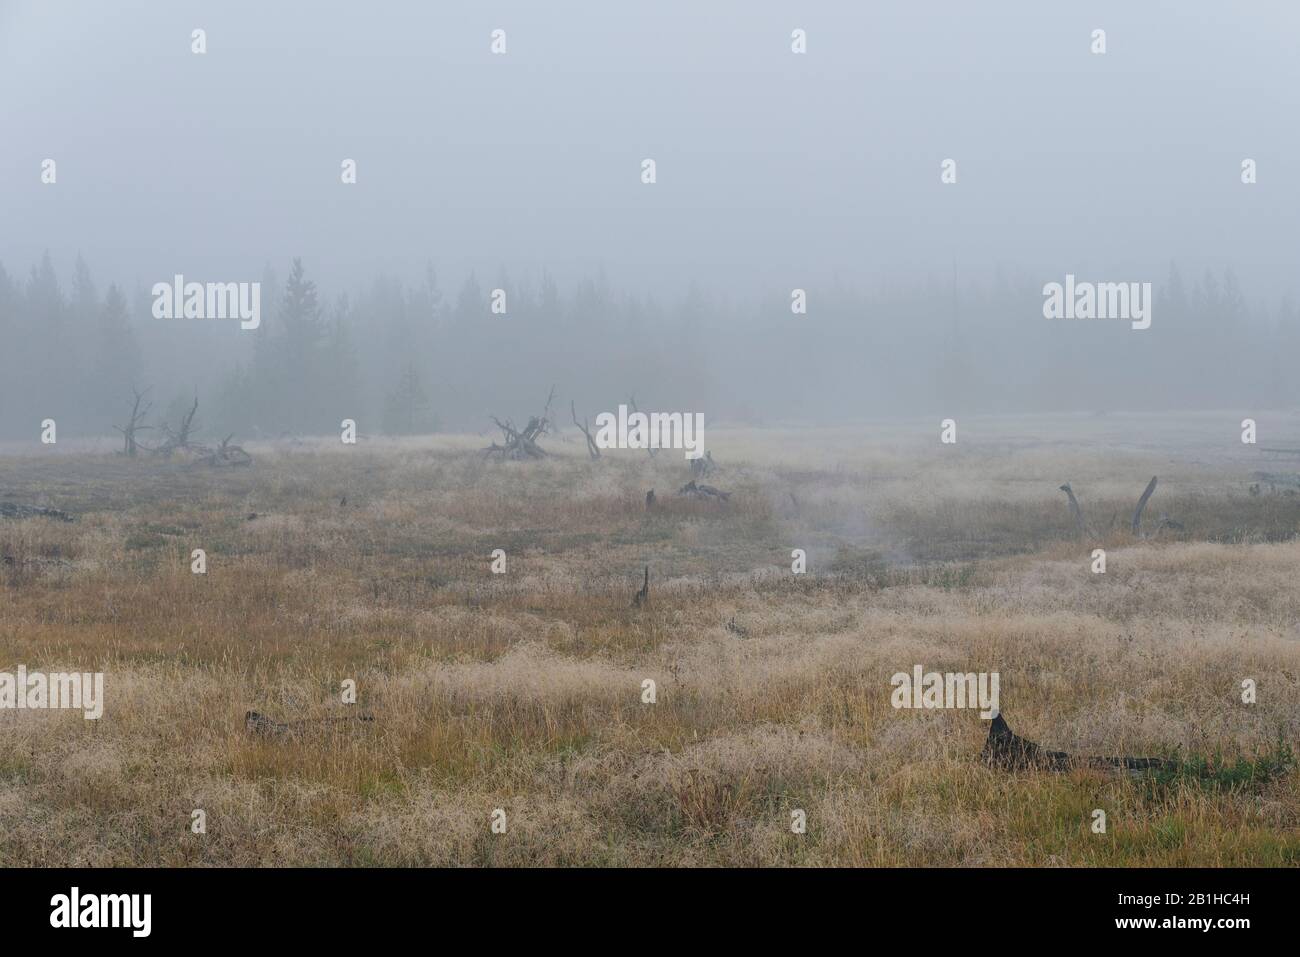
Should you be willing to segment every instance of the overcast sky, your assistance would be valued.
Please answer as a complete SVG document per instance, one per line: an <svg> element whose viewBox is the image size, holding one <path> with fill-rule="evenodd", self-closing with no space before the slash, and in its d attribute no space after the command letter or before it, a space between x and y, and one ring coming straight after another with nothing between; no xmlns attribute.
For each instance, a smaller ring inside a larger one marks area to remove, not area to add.
<svg viewBox="0 0 1300 957"><path fill-rule="evenodd" d="M1171 261L1235 267L1252 295L1294 290L1300 167L1300 4L1292 2L753 2L258 2L0 0L0 263L23 274L47 247L61 266L81 251L99 278L148 281L180 271L200 279L257 278L264 263L300 254L327 286L365 280L381 269L415 277L430 258L452 277L470 266L531 276L544 265L563 278L605 267L613 280L644 289L695 279L742 292L747 283L835 276L863 284L901 273L987 273L997 264L1058 277L1067 270L1119 279L1161 279ZM1258 161L1258 185L1240 184L1240 161ZM939 183L940 161L957 159L957 185ZM358 161L358 185L340 184L342 159ZM40 162L57 160L57 186L40 184ZM658 184L640 183L640 161L657 160ZM193 28L207 30L207 55L190 53ZM792 29L807 30L807 55L790 52ZM1092 29L1106 29L1108 53L1090 53ZM490 53L490 32L506 30L507 55Z"/></svg>

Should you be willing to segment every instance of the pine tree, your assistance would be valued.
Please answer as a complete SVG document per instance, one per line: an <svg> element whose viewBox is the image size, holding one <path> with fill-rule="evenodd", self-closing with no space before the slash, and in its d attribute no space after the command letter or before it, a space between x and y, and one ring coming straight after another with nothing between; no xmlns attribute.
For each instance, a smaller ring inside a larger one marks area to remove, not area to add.
<svg viewBox="0 0 1300 957"><path fill-rule="evenodd" d="M97 372L91 379L95 412L98 417L94 424L102 432L119 416L122 404L130 400L133 388L140 383L143 367L139 346L129 323L125 296L115 283L108 288L100 313L96 335L97 345L94 360Z"/></svg>
<svg viewBox="0 0 1300 957"><path fill-rule="evenodd" d="M329 325L324 348L323 367L329 383L328 406L332 413L327 417L331 420L339 420L346 417L357 419L364 414L361 407L360 366L351 332L352 314L349 298L346 294L341 294L336 301Z"/></svg>
<svg viewBox="0 0 1300 957"><path fill-rule="evenodd" d="M33 267L26 289L24 316L17 338L17 370L23 385L19 406L23 408L22 415L71 419L77 404L69 395L67 386L80 376L65 362L69 351L67 315L68 308L53 267L50 255L46 251L39 266Z"/></svg>
<svg viewBox="0 0 1300 957"><path fill-rule="evenodd" d="M303 354L321 342L324 332L320 320L320 309L315 281L306 280L301 259L295 257L282 302L279 317L284 336L293 348Z"/></svg>
<svg viewBox="0 0 1300 957"><path fill-rule="evenodd" d="M325 398L332 386L322 373L326 330L322 321L315 282L307 279L301 259L295 257L285 289L272 323L265 330L265 339L256 356L256 377L260 395L259 416L273 434L283 431L301 432L325 426Z"/></svg>
<svg viewBox="0 0 1300 957"><path fill-rule="evenodd" d="M424 389L420 374L414 362L409 362L400 377L395 390L389 394L385 404L383 431L390 434L416 434L424 429L426 423L424 414L429 406L427 394Z"/></svg>

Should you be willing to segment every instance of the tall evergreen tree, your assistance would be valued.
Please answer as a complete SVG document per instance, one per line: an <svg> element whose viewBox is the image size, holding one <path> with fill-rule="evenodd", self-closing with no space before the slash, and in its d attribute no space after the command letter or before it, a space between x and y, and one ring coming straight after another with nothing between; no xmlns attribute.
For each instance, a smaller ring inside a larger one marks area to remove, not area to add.
<svg viewBox="0 0 1300 957"><path fill-rule="evenodd" d="M143 388L142 378L143 364L138 343L128 319L126 298L116 284L110 284L101 309L95 336L94 374L89 380L95 418L93 424L98 432L106 431L120 414L122 405L130 400L136 387Z"/></svg>
<svg viewBox="0 0 1300 957"><path fill-rule="evenodd" d="M421 376L414 362L408 362L399 379L395 388L387 397L383 419L383 430L389 434L417 434L431 429L432 425L427 414L429 409L428 395L424 388Z"/></svg>

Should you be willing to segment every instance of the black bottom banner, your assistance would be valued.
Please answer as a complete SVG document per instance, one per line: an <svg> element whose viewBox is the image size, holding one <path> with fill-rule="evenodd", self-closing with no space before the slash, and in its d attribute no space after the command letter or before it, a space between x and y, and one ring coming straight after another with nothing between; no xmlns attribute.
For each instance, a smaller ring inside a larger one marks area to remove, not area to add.
<svg viewBox="0 0 1300 957"><path fill-rule="evenodd" d="M10 942L48 935L111 938L130 944L160 941L335 943L372 942L377 933L472 927L533 942L558 936L607 942L675 932L661 922L689 921L692 936L717 936L733 944L749 935L766 939L784 923L806 935L809 929L855 933L927 928L947 938L964 926L988 939L1152 938L1179 939L1195 934L1228 944L1260 929L1276 933L1296 927L1295 872L1284 870L681 870L535 871L513 870L316 870L305 869L83 870L0 870L6 939ZM611 930L632 936L609 938Z"/></svg>

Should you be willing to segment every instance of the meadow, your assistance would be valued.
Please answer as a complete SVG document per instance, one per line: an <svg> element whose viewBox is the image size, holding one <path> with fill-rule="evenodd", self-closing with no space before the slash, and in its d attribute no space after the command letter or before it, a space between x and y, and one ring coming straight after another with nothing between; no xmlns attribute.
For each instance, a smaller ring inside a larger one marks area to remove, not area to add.
<svg viewBox="0 0 1300 957"><path fill-rule="evenodd" d="M1125 416L963 419L955 446L940 445L938 421L827 428L710 428L706 442L720 468L705 480L731 494L725 502L676 495L692 475L680 451L607 453L594 463L572 428L541 440L550 457L523 463L484 458L485 436L243 443L255 459L247 469L117 456L107 444L0 447L0 502L49 505L76 519L0 518L0 669L104 671L107 701L97 722L68 711L0 711L0 865L1261 866L1300 865L1300 774L1289 756L1300 737L1300 461L1240 443L1237 415ZM895 710L889 676L920 664L928 670L1000 673L1002 712L1018 734L1072 753L1170 756L1202 773L1118 777L1098 771L1004 773L978 760L988 725L974 710ZM1265 447L1300 448L1300 416L1277 416ZM1160 477L1137 536L1129 528L1136 500L1152 475ZM289 735L250 733L247 710L294 726ZM1068 481L1084 509L1081 533L1058 486ZM792 574L792 549L807 553L807 573ZM206 551L206 574L191 572L192 550ZM1092 572L1094 548L1106 550L1106 573ZM1106 833L1092 831L1094 809L1106 811ZM806 833L792 832L792 811L805 812ZM649 601L633 605L648 566ZM1243 680L1254 681L1258 700L1242 702ZM203 810L207 833L192 832L194 810ZM505 833L492 832L494 810L504 810ZM355 682L356 704L343 703L344 682Z"/></svg>

